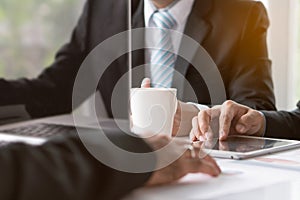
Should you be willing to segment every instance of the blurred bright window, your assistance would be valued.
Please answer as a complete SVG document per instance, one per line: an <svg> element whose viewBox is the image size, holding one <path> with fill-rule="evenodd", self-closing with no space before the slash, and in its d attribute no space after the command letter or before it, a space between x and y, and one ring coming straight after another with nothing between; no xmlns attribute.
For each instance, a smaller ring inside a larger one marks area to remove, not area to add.
<svg viewBox="0 0 300 200"><path fill-rule="evenodd" d="M296 21L298 22L297 27L298 27L297 36L297 48L296 61L297 59L296 63L297 73L296 71L297 76L296 89L297 87L296 95L297 95L296 97L299 101L300 99L300 0L298 0L297 13L297 19Z"/></svg>
<svg viewBox="0 0 300 200"><path fill-rule="evenodd" d="M13 78L24 77L22 76L31 77L35 76L41 72L41 70L53 62L55 53L59 48L60 46L69 40L72 31L82 11L84 0L0 0L0 77Z"/></svg>
<svg viewBox="0 0 300 200"><path fill-rule="evenodd" d="M300 0L261 0L267 8L270 20L270 28L268 34L268 43L270 55L273 64L272 65L273 75L277 105L278 109L294 109L297 101L300 100Z"/></svg>

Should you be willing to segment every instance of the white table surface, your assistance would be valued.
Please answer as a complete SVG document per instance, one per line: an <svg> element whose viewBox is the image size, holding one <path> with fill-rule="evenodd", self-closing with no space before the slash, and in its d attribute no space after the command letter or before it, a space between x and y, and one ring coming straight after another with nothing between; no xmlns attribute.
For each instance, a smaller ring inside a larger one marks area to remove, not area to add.
<svg viewBox="0 0 300 200"><path fill-rule="evenodd" d="M257 158L250 159L242 161L225 159L218 159L217 161L223 172L219 177L215 178L201 174L192 174L185 177L181 180L175 183L170 185L148 188L141 188L134 191L123 199L126 200L193 200L199 199L212 200L260 200L300 200L300 149L296 149L275 154L268 155ZM74 123L71 115L63 115L26 122L20 124L28 124L36 122L49 122L69 125ZM95 124L95 120L82 117L82 126L86 125L91 126ZM21 123L9 125L0 127L5 128L13 127Z"/></svg>
<svg viewBox="0 0 300 200"><path fill-rule="evenodd" d="M208 200L249 200L300 200L300 149L296 149L280 153L264 156L257 158L241 161L237 160L221 159L217 160L223 172L219 177L215 178L201 174L192 174L171 185L149 188L144 188L138 189L127 196L124 200L177 200L199 200L203 199Z"/></svg>

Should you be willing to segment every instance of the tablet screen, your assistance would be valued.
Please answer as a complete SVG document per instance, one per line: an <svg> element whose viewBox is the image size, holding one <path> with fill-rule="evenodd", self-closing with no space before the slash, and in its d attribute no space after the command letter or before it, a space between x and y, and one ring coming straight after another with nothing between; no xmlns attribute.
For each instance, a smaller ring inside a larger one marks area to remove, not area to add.
<svg viewBox="0 0 300 200"><path fill-rule="evenodd" d="M245 153L258 150L269 149L275 147L286 145L291 143L285 141L276 140L261 138L241 137L231 136L225 141L221 141L217 139L212 140L208 141L205 141L203 145L204 145L205 149L219 150L223 151L227 151Z"/></svg>

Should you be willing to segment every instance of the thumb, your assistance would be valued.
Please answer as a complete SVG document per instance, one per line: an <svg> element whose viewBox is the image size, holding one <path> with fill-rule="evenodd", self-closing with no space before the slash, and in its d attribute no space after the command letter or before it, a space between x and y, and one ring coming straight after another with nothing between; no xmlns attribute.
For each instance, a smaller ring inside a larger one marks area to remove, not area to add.
<svg viewBox="0 0 300 200"><path fill-rule="evenodd" d="M255 122L252 117L250 113L248 113L244 115L238 120L236 127L236 131L239 133L245 134L249 132L251 128L251 127L256 124L254 124Z"/></svg>
<svg viewBox="0 0 300 200"><path fill-rule="evenodd" d="M150 88L151 86L151 80L148 78L144 78L141 85L141 88Z"/></svg>

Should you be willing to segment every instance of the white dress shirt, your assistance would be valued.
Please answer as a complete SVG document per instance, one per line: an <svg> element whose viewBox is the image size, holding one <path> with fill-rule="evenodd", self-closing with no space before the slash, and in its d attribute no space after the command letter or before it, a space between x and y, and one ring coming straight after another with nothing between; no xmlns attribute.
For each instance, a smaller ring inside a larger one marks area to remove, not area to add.
<svg viewBox="0 0 300 200"><path fill-rule="evenodd" d="M194 3L195 0L175 0L171 5L161 10L168 9L169 13L173 16L176 21L176 25L172 28L176 31L183 33L185 29L188 18L192 10ZM155 27L155 25L151 18L154 12L158 10L154 5L151 0L144 0L144 13L145 27L147 28L151 27ZM175 52L176 53L178 53L182 37L178 39L176 36L172 36L172 41ZM150 49L147 49L145 53L145 59L146 63L150 63L150 60L152 52ZM207 106L199 104L192 103L188 103L195 105L199 110L203 110L208 108ZM150 38L152 37L157 37L147 33L147 30L145 35L146 41L154 41ZM150 77L151 72L149 68L146 68L146 77Z"/></svg>

